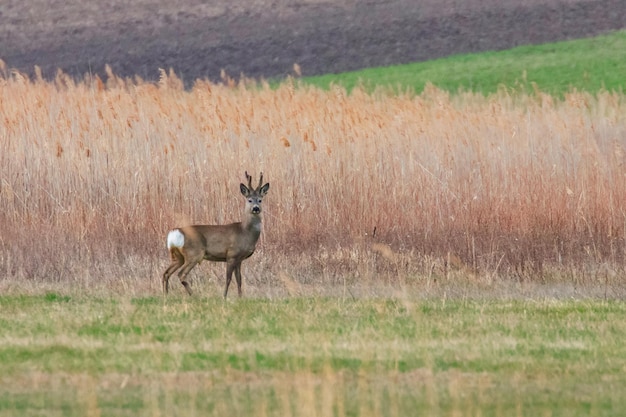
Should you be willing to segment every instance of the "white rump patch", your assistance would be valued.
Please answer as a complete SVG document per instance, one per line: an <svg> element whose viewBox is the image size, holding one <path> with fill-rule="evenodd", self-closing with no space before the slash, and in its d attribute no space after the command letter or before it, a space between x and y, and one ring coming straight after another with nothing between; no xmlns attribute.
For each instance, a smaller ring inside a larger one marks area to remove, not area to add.
<svg viewBox="0 0 626 417"><path fill-rule="evenodd" d="M180 248L184 247L185 238L184 234L179 230L181 229L174 229L168 233L167 240L167 248L170 249L173 247Z"/></svg>

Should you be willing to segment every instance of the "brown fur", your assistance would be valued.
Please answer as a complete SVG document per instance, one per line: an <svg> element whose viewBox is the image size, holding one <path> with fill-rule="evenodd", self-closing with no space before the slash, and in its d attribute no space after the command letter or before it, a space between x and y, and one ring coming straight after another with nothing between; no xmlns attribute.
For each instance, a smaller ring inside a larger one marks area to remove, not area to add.
<svg viewBox="0 0 626 417"><path fill-rule="evenodd" d="M243 221L225 225L194 225L173 229L170 233L178 231L184 236L184 244L180 246L173 245L169 248L171 263L163 275L163 290L166 295L169 289L169 277L178 270L178 276L189 295L193 294L190 285L186 278L190 271L203 260L218 262L226 262L227 266L224 298L227 297L228 289L234 272L238 288L238 296L242 295L241 263L253 254L261 232L261 205L262 199L267 193L269 189L269 182L262 186L263 176L261 172L258 188L252 189L251 178L246 171L248 186L240 183L240 189L246 200Z"/></svg>

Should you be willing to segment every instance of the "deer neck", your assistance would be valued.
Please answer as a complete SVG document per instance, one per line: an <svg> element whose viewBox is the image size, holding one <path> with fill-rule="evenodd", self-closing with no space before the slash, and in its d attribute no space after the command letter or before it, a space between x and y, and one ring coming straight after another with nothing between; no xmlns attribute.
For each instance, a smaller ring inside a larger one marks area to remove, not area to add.
<svg viewBox="0 0 626 417"><path fill-rule="evenodd" d="M256 240L260 236L261 230L262 220L260 215L247 214L242 221L242 229L251 234Z"/></svg>

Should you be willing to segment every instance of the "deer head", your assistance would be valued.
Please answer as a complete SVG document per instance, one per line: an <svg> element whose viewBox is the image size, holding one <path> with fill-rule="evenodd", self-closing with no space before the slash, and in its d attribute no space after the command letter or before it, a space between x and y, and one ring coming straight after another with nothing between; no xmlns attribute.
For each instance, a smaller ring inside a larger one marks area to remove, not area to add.
<svg viewBox="0 0 626 417"><path fill-rule="evenodd" d="M248 185L240 184L240 190L242 194L246 199L246 203L245 212L254 215L260 215L261 211L261 205L263 197L266 195L269 189L269 183L263 184L263 174L261 171L259 184L255 190L252 186L252 178L246 171L245 175L248 181Z"/></svg>

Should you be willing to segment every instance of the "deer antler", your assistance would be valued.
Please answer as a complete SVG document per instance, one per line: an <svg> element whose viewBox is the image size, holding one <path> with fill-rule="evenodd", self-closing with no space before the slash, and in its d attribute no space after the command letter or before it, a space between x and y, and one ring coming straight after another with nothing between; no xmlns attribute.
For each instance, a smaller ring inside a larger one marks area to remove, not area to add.
<svg viewBox="0 0 626 417"><path fill-rule="evenodd" d="M261 188L263 184L263 174L261 171L260 175L259 186L258 184L257 190Z"/></svg>
<svg viewBox="0 0 626 417"><path fill-rule="evenodd" d="M248 189L251 190L252 190L252 178L247 172L246 170L245 175L248 181Z"/></svg>

